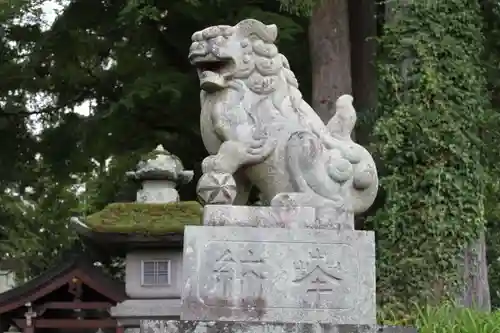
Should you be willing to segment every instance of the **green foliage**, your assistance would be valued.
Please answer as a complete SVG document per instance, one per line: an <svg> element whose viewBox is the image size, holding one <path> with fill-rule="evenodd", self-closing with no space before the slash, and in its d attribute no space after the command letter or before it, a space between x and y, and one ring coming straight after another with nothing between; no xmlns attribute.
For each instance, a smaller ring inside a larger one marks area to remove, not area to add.
<svg viewBox="0 0 500 333"><path fill-rule="evenodd" d="M17 197L9 199L7 208L11 215L7 217L3 226L3 239L0 243L0 252L5 257L15 259L17 263L16 278L22 280L36 276L40 274L63 254L65 250L73 246L76 240L74 233L68 227L69 219L78 203L78 199L72 187L62 186L52 180L42 179L44 188L43 194L32 200L28 200Z"/></svg>
<svg viewBox="0 0 500 333"><path fill-rule="evenodd" d="M280 2L285 10L300 15L310 16L315 5L319 2L325 0L280 0Z"/></svg>
<svg viewBox="0 0 500 333"><path fill-rule="evenodd" d="M485 185L489 177L489 166L481 154L485 144L482 134L484 129L498 124L490 108L483 66L481 59L484 39L481 12L477 2L466 0L449 0L430 4L426 1L398 2L394 6L393 20L386 22L380 43L379 72L380 87L379 114L374 130L374 149L381 167L381 184L387 196L385 206L370 218L370 225L377 231L378 247L378 274L377 289L383 291L377 296L381 304L395 306L392 311L400 311L414 302L420 303L455 295L462 282L459 276L458 264L463 248L476 238L485 225Z"/></svg>
<svg viewBox="0 0 500 333"><path fill-rule="evenodd" d="M110 204L102 210L89 216L86 221L89 226L93 231L100 232L141 233L146 234L160 234L174 232L183 232L185 225L199 225L201 222L202 208L198 202L183 201L183 202L163 204L125 203L114 203Z"/></svg>
<svg viewBox="0 0 500 333"><path fill-rule="evenodd" d="M436 308L426 306L419 314L415 322L415 325L421 333L490 333L498 332L500 325L500 312L491 313L481 312L463 308L458 308L451 305L446 305Z"/></svg>
<svg viewBox="0 0 500 333"><path fill-rule="evenodd" d="M439 306L432 306L416 307L412 308L414 314L402 319L398 319L391 315L380 316L378 322L385 325L413 326L418 329L418 333L493 333L499 331L500 323L500 312L495 312L491 313L476 311L470 309L458 307L449 302Z"/></svg>
<svg viewBox="0 0 500 333"><path fill-rule="evenodd" d="M25 264L18 273L22 277L32 277L58 260L59 255L73 246L75 235L67 226L71 215L85 216L98 212L112 202L134 201L137 184L126 180L125 172L134 169L141 155L150 151L160 144L181 158L186 168L199 173L201 161L206 154L199 133L199 85L196 73L187 59L192 33L209 25L233 23L250 16L271 24L276 22L280 26L279 48L287 55L298 76L306 78L302 82L305 92L309 94L309 59L300 50L307 49L307 19L280 12L280 2L273 1L219 0L176 0L165 2L142 0L85 0L63 1L66 5L53 23L47 25L39 11L45 0L0 1L0 18L4 26L0 33L0 73L3 79L0 85L0 140L5 143L0 152L0 194L0 212L0 256L18 258ZM195 198L196 179L180 189L181 198L186 201ZM77 107L89 114L76 114ZM86 101L91 103L83 110L80 106Z"/></svg>

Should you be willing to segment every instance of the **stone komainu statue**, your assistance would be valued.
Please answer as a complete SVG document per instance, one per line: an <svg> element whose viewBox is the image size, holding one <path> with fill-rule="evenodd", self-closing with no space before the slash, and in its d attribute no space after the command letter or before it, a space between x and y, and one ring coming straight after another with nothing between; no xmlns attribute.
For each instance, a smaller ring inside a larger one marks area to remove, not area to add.
<svg viewBox="0 0 500 333"><path fill-rule="evenodd" d="M356 120L351 96L343 95L336 102L336 113L326 126L310 106L304 101L298 87L298 82L285 56L280 54L276 46L277 30L276 25L266 25L254 19L246 19L234 26L213 26L193 34L188 60L197 68L201 90L201 133L205 147L211 155L204 160L202 166L204 174L231 174L236 184L237 196L226 203L246 204L251 186L256 186L260 191L264 201L273 205L285 204L323 208L329 207L355 213L363 212L374 202L378 187L378 179L375 163L367 150L352 141L351 136Z"/></svg>

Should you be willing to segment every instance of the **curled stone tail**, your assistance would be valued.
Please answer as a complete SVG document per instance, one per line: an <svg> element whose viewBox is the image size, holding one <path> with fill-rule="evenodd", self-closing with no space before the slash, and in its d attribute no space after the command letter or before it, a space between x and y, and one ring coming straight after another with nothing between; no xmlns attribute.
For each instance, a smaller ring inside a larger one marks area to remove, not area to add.
<svg viewBox="0 0 500 333"><path fill-rule="evenodd" d="M328 171L327 164L329 161L325 159L326 151L318 137L312 133L307 131L293 132L287 143L286 150L286 165L292 181L295 192L313 193L325 199L338 202L341 189L341 186L332 179Z"/></svg>

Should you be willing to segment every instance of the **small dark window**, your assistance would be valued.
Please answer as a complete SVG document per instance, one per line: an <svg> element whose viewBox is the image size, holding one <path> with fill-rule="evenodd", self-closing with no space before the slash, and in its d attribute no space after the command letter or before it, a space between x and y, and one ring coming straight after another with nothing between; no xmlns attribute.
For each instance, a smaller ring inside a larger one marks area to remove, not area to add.
<svg viewBox="0 0 500 333"><path fill-rule="evenodd" d="M171 264L170 260L143 260L142 263L142 282L141 280L143 286L161 286L170 285L170 278Z"/></svg>

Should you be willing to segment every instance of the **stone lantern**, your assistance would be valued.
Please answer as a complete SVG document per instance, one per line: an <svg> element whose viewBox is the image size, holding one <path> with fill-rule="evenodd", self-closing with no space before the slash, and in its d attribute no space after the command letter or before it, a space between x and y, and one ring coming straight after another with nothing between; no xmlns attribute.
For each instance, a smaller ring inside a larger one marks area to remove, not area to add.
<svg viewBox="0 0 500 333"><path fill-rule="evenodd" d="M188 183L193 179L194 172L185 170L181 161L178 157L165 150L161 144L156 149L147 156L145 160L139 162L136 171L131 171L126 173L128 177L138 180L142 182L142 189L137 192L136 201L142 203L167 203L180 201L176 186Z"/></svg>
<svg viewBox="0 0 500 333"><path fill-rule="evenodd" d="M129 299L112 308L112 314L128 332L138 330L140 318L165 319L178 318L180 313L180 299L182 282L182 253L184 225L200 225L202 208L198 202L190 201L180 201L176 187L190 182L193 177L193 171L185 170L180 159L160 146L142 158L135 170L126 173L127 177L141 183L142 187L137 193L135 202L111 203L102 210L87 217L83 220L73 219L73 223L77 230L92 246L109 255L125 256L125 290Z"/></svg>

